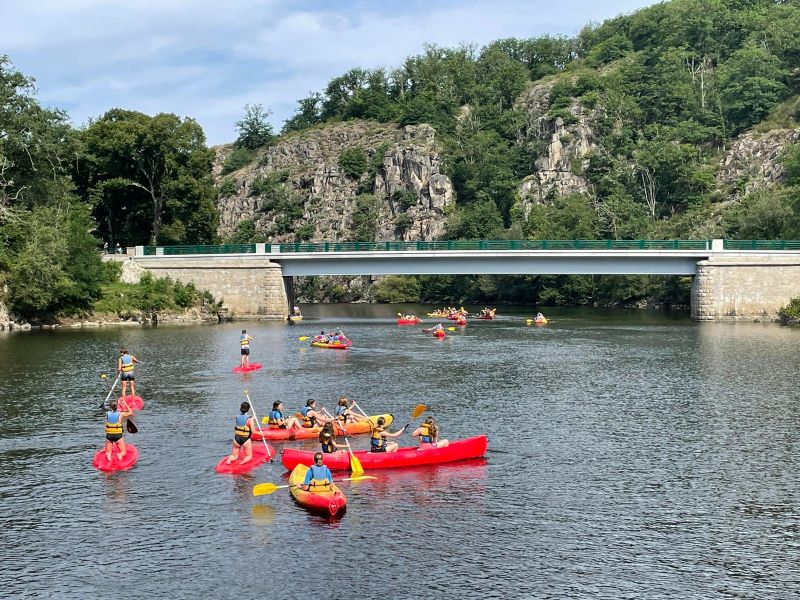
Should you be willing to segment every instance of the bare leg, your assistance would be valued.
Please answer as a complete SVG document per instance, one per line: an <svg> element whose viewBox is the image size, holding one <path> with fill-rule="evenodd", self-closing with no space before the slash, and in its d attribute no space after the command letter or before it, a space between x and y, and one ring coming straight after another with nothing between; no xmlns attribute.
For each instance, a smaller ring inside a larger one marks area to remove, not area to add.
<svg viewBox="0 0 800 600"><path fill-rule="evenodd" d="M243 446L245 455L243 459L241 464L244 464L248 462L252 459L252 442L248 439Z"/></svg>
<svg viewBox="0 0 800 600"><path fill-rule="evenodd" d="M227 460L226 459L226 464L230 464L234 461L238 459L239 452L240 448L238 444L234 441L232 447L232 451Z"/></svg>
<svg viewBox="0 0 800 600"><path fill-rule="evenodd" d="M120 439L117 443L117 447L119 451L118 456L119 459L122 460L127 452L125 444L123 439Z"/></svg>
<svg viewBox="0 0 800 600"><path fill-rule="evenodd" d="M133 380L130 381L131 389L131 397L135 397L135 381Z"/></svg>
<svg viewBox="0 0 800 600"><path fill-rule="evenodd" d="M286 421L286 425L288 429L293 429L302 428L302 426L299 420L295 417L289 417Z"/></svg>
<svg viewBox="0 0 800 600"><path fill-rule="evenodd" d="M127 388L127 384L128 384L127 380L123 379L121 383L121 397L125 397L126 396Z"/></svg>
<svg viewBox="0 0 800 600"><path fill-rule="evenodd" d="M449 444L449 440L445 439L441 439L443 440L439 440L435 443L435 447L439 448L443 448L448 446Z"/></svg>
<svg viewBox="0 0 800 600"><path fill-rule="evenodd" d="M240 367L244 367L245 363L245 356L246 355L242 354L240 356Z"/></svg>
<svg viewBox="0 0 800 600"><path fill-rule="evenodd" d="M104 446L105 455L109 464L111 461L111 454L113 446L113 443L108 440L106 440Z"/></svg>
<svg viewBox="0 0 800 600"><path fill-rule="evenodd" d="M396 442L388 442L386 452L394 452L398 450L399 446Z"/></svg>

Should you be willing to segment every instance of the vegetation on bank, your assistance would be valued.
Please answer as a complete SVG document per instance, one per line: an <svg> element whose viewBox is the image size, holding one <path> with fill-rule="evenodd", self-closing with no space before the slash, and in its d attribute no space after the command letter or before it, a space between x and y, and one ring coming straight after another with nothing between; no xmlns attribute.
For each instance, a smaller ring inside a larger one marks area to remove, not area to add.
<svg viewBox="0 0 800 600"><path fill-rule="evenodd" d="M791 300L788 305L781 308L779 312L779 317L782 324L800 324L800 297L796 297Z"/></svg>

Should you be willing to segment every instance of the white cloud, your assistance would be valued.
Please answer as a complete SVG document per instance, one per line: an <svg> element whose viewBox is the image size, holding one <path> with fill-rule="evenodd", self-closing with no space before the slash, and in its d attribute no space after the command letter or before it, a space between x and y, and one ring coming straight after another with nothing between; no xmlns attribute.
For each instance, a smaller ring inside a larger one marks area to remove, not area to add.
<svg viewBox="0 0 800 600"><path fill-rule="evenodd" d="M419 53L427 42L449 47L461 43L484 43L502 37L528 37L549 33L575 34L588 21L596 21L652 3L648 0L614 0L602 3L499 0L488 2L477 0L446 0L403 4L259 0L218 1L214 0L83 0L9 1L0 4L3 49L22 72L37 77L40 96L46 104L67 109L78 125L116 106L156 113L165 111L198 118L212 144L232 140L235 124L245 103L263 103L273 109L276 127L292 113L296 100L324 87L329 79L353 67L398 66L407 55Z"/></svg>

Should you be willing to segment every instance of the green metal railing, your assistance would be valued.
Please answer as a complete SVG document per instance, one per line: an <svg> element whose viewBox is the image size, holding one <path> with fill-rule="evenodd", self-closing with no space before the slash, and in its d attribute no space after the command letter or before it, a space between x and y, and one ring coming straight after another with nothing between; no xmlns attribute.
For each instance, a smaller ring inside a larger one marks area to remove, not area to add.
<svg viewBox="0 0 800 600"><path fill-rule="evenodd" d="M196 245L174 246L166 246L160 247L150 246L144 247L144 256L162 255L182 255L205 254L221 254L252 253L256 253L256 244L224 244L220 245ZM266 245L266 252L270 251L269 245Z"/></svg>
<svg viewBox="0 0 800 600"><path fill-rule="evenodd" d="M800 250L800 240L729 240L725 239L723 243L724 249L729 250Z"/></svg>
<svg viewBox="0 0 800 600"><path fill-rule="evenodd" d="M509 250L711 250L711 240L451 240L447 241L421 241L355 242L289 243L277 245L281 253L354 252L376 252L486 250L490 251ZM257 244L225 244L221 245L188 245L184 246L144 247L144 256L164 255L169 256L179 255L256 253ZM800 250L800 240L723 240L723 249L740 251L755 250ZM265 244L265 253L271 253L273 245Z"/></svg>
<svg viewBox="0 0 800 600"><path fill-rule="evenodd" d="M709 240L450 240L452 241L380 242L336 242L280 244L280 253L291 253L383 251L494 250L570 250L581 249L594 250L617 249L639 249L643 250L662 249L707 249L711 246Z"/></svg>

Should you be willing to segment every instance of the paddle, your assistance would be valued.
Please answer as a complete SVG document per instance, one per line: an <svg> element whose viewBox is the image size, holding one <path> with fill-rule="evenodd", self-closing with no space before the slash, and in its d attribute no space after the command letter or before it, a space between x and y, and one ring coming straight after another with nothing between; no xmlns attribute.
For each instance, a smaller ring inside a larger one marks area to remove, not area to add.
<svg viewBox="0 0 800 600"><path fill-rule="evenodd" d="M345 439L345 442L347 446L350 457L350 465L351 473L357 476L364 473L364 469L359 460L355 457L348 439L348 435L343 424L337 422L338 420L329 413L326 408L321 409L333 420L335 424L339 426Z"/></svg>
<svg viewBox="0 0 800 600"><path fill-rule="evenodd" d="M277 490L286 488L297 487L303 484L295 484L277 485L267 482L269 483L264 483L255 485L252 490L253 496L258 496L272 494ZM374 480L378 478L374 476L361 475L337 480L336 482L347 481Z"/></svg>
<svg viewBox="0 0 800 600"><path fill-rule="evenodd" d="M249 396L248 390L244 390L244 393L250 405L252 413L253 413L254 421L261 435L261 440L265 447L267 455L271 463L273 461L273 457L271 452L269 446L264 438L263 431L257 417L254 406Z"/></svg>
<svg viewBox="0 0 800 600"><path fill-rule="evenodd" d="M366 414L361 407L357 404L355 400L353 400L352 403L352 405L358 409L358 410L364 417L369 418L369 415Z"/></svg>
<svg viewBox="0 0 800 600"><path fill-rule="evenodd" d="M448 327L447 330L453 332L451 331L456 331L456 328L451 326L452 327Z"/></svg>
<svg viewBox="0 0 800 600"><path fill-rule="evenodd" d="M107 406L108 401L121 376L121 372L119 372L105 399L99 408L103 408ZM106 383L107 376L104 374L102 374L101 377Z"/></svg>

